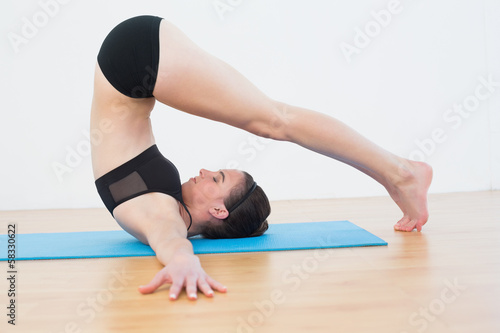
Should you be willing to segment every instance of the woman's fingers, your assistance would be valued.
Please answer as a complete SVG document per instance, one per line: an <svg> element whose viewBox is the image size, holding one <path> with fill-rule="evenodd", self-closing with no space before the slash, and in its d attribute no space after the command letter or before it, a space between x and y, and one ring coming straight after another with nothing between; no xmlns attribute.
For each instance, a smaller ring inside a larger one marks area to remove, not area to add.
<svg viewBox="0 0 500 333"><path fill-rule="evenodd" d="M208 297L213 297L214 293L208 282L204 279L200 278L198 281L198 287L200 291Z"/></svg>
<svg viewBox="0 0 500 333"><path fill-rule="evenodd" d="M158 272L155 276L151 281L151 282L144 286L139 286L139 291L143 294L147 294L152 293L162 285L166 282L168 282L168 276L162 271Z"/></svg>
<svg viewBox="0 0 500 333"><path fill-rule="evenodd" d="M190 300L197 300L197 295L198 289L207 297L214 297L214 289L220 292L226 292L227 288L220 283L216 281L208 276L198 278L198 279L194 276L190 276L183 279L175 280L170 288L170 299L175 301L185 285L187 295Z"/></svg>
<svg viewBox="0 0 500 333"><path fill-rule="evenodd" d="M222 284L219 282L213 279L209 276L206 276L206 280L211 287L212 288L218 291L223 293L227 292L227 287Z"/></svg>
<svg viewBox="0 0 500 333"><path fill-rule="evenodd" d="M157 273L153 279L146 285L139 287L139 291L143 294L147 294L152 293L165 283L170 283L169 296L170 300L176 300L185 287L188 298L196 301L198 289L208 297L213 297L215 290L221 292L226 292L227 288L223 285L210 277L205 273L200 264L198 258L193 256L190 260L180 260L170 263Z"/></svg>
<svg viewBox="0 0 500 333"><path fill-rule="evenodd" d="M196 300L197 298L197 277L195 276L188 276L186 279L186 292L188 296L188 298L192 300Z"/></svg>
<svg viewBox="0 0 500 333"><path fill-rule="evenodd" d="M178 297L183 288L183 279L178 279L180 280L174 280L169 290L169 296L170 300L176 300Z"/></svg>
<svg viewBox="0 0 500 333"><path fill-rule="evenodd" d="M192 278L188 278L186 284L186 292L189 298L189 299L193 300L197 299L197 293L198 289L207 297L214 297L214 292L211 285L212 284L216 285L220 290L220 291L225 292L226 288L219 283L209 277L205 275L205 277L199 277L198 279Z"/></svg>

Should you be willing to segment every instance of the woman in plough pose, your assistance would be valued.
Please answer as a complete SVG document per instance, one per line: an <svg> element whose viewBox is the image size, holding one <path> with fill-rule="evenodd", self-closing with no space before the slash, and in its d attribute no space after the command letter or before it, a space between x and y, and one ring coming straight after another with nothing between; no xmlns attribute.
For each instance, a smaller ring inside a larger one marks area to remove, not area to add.
<svg viewBox="0 0 500 333"><path fill-rule="evenodd" d="M153 136L150 115L156 101L188 113L233 126L263 137L293 142L306 148L348 164L363 172L383 185L402 211L404 216L394 225L395 230L405 231L420 230L428 219L427 191L432 179L432 168L425 163L412 161L396 156L374 144L335 118L310 110L289 105L269 98L232 67L200 49L176 27L162 18L151 16L140 16L126 20L113 29L104 41L97 58L91 117L91 130L98 130L104 133L101 141L92 143L92 160L97 189L105 205L122 228L153 249L164 268L146 285L138 288L141 293L151 293L165 283L171 284L169 291L171 300L177 299L184 287L190 299L196 299L198 289L208 297L213 296L214 290L225 292L226 288L206 274L187 237L199 234L212 238L229 238L259 236L266 231L270 206L266 195L249 174L238 170L201 171L182 185L176 167L160 153ZM187 140L196 135L187 128L182 139Z"/></svg>

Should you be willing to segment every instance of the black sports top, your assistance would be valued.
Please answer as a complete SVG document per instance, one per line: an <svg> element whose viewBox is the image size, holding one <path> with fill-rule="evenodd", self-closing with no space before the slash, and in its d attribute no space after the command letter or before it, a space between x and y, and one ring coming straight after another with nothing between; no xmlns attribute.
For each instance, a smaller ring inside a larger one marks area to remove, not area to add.
<svg viewBox="0 0 500 333"><path fill-rule="evenodd" d="M125 163L102 176L95 181L98 192L109 212L113 215L113 211L117 206L126 201L146 193L155 192L161 192L173 197L183 205L191 218L189 211L183 201L182 194L182 190L179 173L174 164L172 163L161 154L156 145L153 145L142 153Z"/></svg>

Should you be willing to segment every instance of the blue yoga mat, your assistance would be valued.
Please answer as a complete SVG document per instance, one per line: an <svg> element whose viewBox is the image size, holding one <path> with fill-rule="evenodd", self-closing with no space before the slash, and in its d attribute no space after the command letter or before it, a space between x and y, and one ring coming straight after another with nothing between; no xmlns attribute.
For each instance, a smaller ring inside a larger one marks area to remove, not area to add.
<svg viewBox="0 0 500 333"><path fill-rule="evenodd" d="M333 221L329 222L319 222L271 224L267 232L259 237L236 239L221 239L215 240L198 237L190 238L195 254L270 251L312 249L388 245L385 241L348 221ZM15 240L16 260L59 259L117 257L148 256L156 255L149 246L143 244L123 230L115 231L21 234L17 234ZM0 235L0 260L7 260L7 235Z"/></svg>

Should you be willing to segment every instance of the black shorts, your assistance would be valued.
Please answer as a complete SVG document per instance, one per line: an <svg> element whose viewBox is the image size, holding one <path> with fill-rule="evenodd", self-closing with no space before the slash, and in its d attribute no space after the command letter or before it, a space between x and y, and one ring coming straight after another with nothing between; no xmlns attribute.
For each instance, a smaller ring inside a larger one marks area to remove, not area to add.
<svg viewBox="0 0 500 333"><path fill-rule="evenodd" d="M155 86L158 71L159 55L159 28L162 18L154 16L138 16L127 20L116 26L108 35L105 39L98 54L98 63L104 75L113 87L126 96L133 98L144 98L153 97L153 91Z"/></svg>
<svg viewBox="0 0 500 333"><path fill-rule="evenodd" d="M99 194L109 212L113 215L113 210L122 203L143 194L153 192L159 192L171 196L181 203L187 210L182 197L182 188L179 174L177 169L173 163L172 163L161 154L156 145L153 145L142 153L125 163L102 176L95 181L96 186Z"/></svg>

